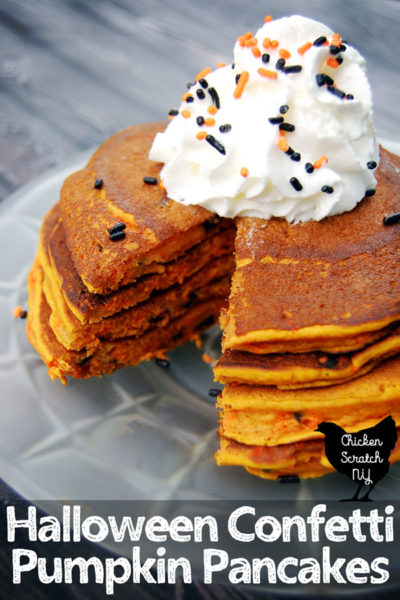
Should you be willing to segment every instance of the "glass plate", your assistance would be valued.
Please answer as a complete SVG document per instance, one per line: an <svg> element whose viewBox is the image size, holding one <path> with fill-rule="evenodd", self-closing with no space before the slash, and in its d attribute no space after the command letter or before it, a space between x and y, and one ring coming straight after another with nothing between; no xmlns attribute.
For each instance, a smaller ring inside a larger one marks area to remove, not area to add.
<svg viewBox="0 0 400 600"><path fill-rule="evenodd" d="M297 485L283 485L251 476L241 467L216 467L213 456L217 448L217 411L207 391L214 386L211 366L201 360L202 351L190 343L170 353L170 368L164 369L151 362L118 371L114 375L82 381L69 379L67 387L49 379L46 368L25 338L25 321L12 318L13 309L16 304L27 306L26 278L37 247L39 226L45 213L57 199L64 178L85 163L90 153L77 157L62 168L49 172L8 199L0 209L0 251L2 258L0 281L0 385L1 392L0 447L1 477L26 499L137 499L181 499L282 500L287 499L336 500L353 493L353 484L342 475L334 474L314 480L305 480ZM374 500L397 500L400 496L400 463L391 468L389 475L374 489ZM203 335L205 351L217 356L220 333L216 327ZM385 139L385 146L400 153L400 146Z"/></svg>

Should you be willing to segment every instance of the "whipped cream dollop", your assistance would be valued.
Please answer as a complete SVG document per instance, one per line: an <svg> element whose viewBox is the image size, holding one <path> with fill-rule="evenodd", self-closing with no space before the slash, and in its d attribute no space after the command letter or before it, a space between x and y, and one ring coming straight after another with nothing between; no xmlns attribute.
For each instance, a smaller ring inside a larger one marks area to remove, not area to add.
<svg viewBox="0 0 400 600"><path fill-rule="evenodd" d="M183 97L180 109L170 111L173 117L165 132L157 134L150 152L150 159L165 163L160 174L169 198L185 204L201 205L221 216L281 217L295 223L350 211L366 195L373 195L377 183L373 173L378 163L378 150L373 122L371 92L366 74L365 61L358 51L323 24L301 16L293 16L266 22L254 36L249 32L238 38L234 51L234 63L212 70L206 69L196 77L196 82Z"/></svg>

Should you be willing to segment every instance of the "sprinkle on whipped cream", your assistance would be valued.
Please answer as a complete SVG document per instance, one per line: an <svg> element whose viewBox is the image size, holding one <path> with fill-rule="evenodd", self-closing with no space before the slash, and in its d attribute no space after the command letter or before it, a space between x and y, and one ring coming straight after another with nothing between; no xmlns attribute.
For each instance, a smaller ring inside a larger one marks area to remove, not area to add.
<svg viewBox="0 0 400 600"><path fill-rule="evenodd" d="M316 220L353 209L360 200L374 193L376 181L372 171L378 166L378 150L373 123L371 93L362 56L336 33L318 22L299 16L274 20L268 15L262 28L254 35L249 31L237 39L232 65L219 64L213 72L208 66L196 75L195 82L183 96L180 108L168 111L171 121L165 132L157 134L150 152L150 159L165 163L160 173L169 198L185 204L199 204L222 216L281 217L295 223L312 219Z"/></svg>

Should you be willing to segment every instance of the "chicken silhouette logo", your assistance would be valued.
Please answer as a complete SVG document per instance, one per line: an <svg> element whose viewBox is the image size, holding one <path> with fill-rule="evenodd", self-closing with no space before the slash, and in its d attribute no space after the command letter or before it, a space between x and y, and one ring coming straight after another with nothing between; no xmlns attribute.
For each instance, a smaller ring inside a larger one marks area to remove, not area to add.
<svg viewBox="0 0 400 600"><path fill-rule="evenodd" d="M319 431L325 435L325 453L328 460L337 471L346 475L356 483L358 487L353 497L342 501L370 501L369 494L375 486L387 473L389 469L389 458L397 439L397 434L395 422L392 417L388 416L373 427L361 430L355 433L348 433L342 428L333 422L321 422L315 431ZM369 487L364 497L358 498L360 491L363 486Z"/></svg>

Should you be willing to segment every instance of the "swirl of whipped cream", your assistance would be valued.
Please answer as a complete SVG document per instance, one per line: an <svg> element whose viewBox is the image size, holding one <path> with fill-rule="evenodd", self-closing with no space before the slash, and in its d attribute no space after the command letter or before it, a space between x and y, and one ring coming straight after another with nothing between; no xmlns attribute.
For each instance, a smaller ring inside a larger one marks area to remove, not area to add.
<svg viewBox="0 0 400 600"><path fill-rule="evenodd" d="M150 152L150 159L164 163L161 176L169 197L185 204L199 204L222 216L282 217L293 223L316 219L352 210L364 196L373 194L376 184L373 172L378 162L378 150L373 122L371 93L362 56L337 34L324 25L301 15L268 22L253 36L249 32L239 38L234 50L234 63L196 77L196 82L184 96L178 112L164 132L157 135Z"/></svg>

